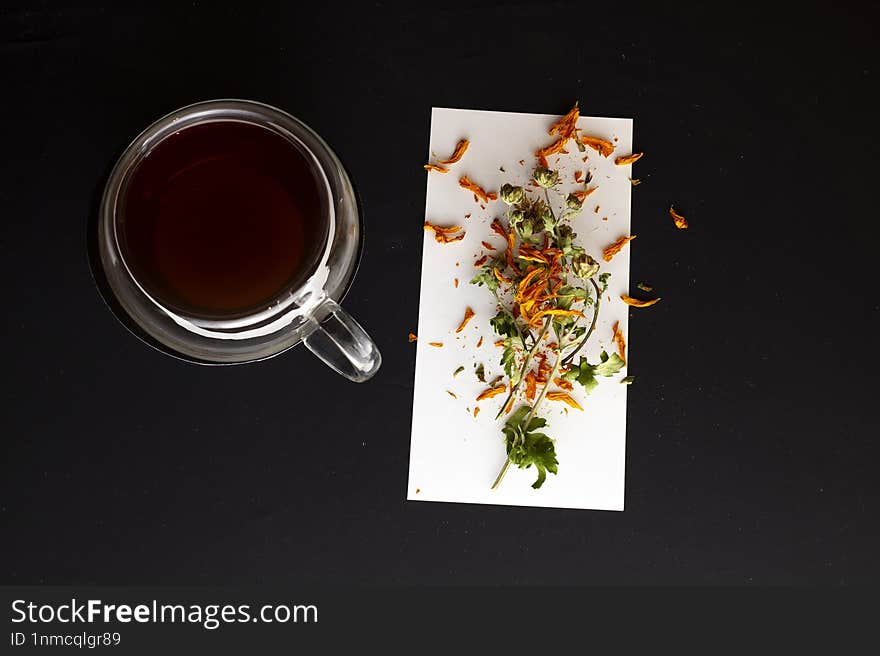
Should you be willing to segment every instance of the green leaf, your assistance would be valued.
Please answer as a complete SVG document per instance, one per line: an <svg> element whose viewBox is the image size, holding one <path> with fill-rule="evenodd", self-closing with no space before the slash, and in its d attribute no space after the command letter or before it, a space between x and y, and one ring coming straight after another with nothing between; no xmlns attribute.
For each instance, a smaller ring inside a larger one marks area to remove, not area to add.
<svg viewBox="0 0 880 656"><path fill-rule="evenodd" d="M600 295L606 291L611 274L607 272L599 275L598 278L600 285Z"/></svg>
<svg viewBox="0 0 880 656"><path fill-rule="evenodd" d="M593 391L598 385L597 376L611 376L619 372L624 365L623 360L615 353L610 356L604 350L600 355L600 363L594 365L589 363L586 358L581 357L577 367L572 367L564 376L565 380L575 381L582 385L587 394Z"/></svg>
<svg viewBox="0 0 880 656"><path fill-rule="evenodd" d="M624 365L624 362L617 353L613 353L610 357L604 351L602 354L602 362L594 367L596 375L611 376L619 372Z"/></svg>
<svg viewBox="0 0 880 656"><path fill-rule="evenodd" d="M546 479L546 472L548 471L556 475L558 470L558 463L553 442L549 437L541 433L529 433L526 439L526 451L531 464L535 466L538 471L538 479L531 485L535 489L540 488Z"/></svg>
<svg viewBox="0 0 880 656"><path fill-rule="evenodd" d="M499 284L494 272L494 268L498 266L505 267L505 263L495 259L486 263L471 280L470 283L479 286L485 285L491 291L497 291Z"/></svg>
<svg viewBox="0 0 880 656"><path fill-rule="evenodd" d="M531 406L525 405L517 409L506 422L502 430L506 438L506 448L508 457L512 463L523 469L535 466L538 476L532 487L536 489L541 487L545 481L547 472L557 474L558 466L554 443L547 435L533 431L546 426L546 422L543 418L533 417L527 427L522 426L526 417L531 410Z"/></svg>
<svg viewBox="0 0 880 656"><path fill-rule="evenodd" d="M485 369L483 363L479 363L476 367L475 372L477 379L481 382L485 382Z"/></svg>
<svg viewBox="0 0 880 656"><path fill-rule="evenodd" d="M500 310L497 315L490 320L490 324L498 335L509 337L519 337L519 332L516 326L516 321L512 314L504 310Z"/></svg>
<svg viewBox="0 0 880 656"><path fill-rule="evenodd" d="M556 306L562 309L569 309L574 302L579 300L583 300L587 297L587 293L585 289L566 285L560 288L557 292Z"/></svg>
<svg viewBox="0 0 880 656"><path fill-rule="evenodd" d="M620 383L622 384L629 385L633 383L635 379L635 376L629 375L621 379Z"/></svg>
<svg viewBox="0 0 880 656"><path fill-rule="evenodd" d="M501 364L510 380L514 386L519 382L520 374L516 359L516 351L514 347L515 338L509 336L505 341L505 345L502 355Z"/></svg>

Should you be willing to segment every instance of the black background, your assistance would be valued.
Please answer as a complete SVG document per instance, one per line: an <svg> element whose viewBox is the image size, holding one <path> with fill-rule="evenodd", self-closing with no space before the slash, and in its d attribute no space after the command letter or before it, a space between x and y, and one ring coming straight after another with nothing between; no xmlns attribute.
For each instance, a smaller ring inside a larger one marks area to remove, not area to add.
<svg viewBox="0 0 880 656"><path fill-rule="evenodd" d="M267 3L143 5L149 9L5 5L0 16L0 117L4 370L1 504L3 583L580 584L853 584L879 581L876 384L878 316L876 268L876 6L800 6L778 15L728 4L716 7L547 2L439 3ZM650 280L664 299L657 307L633 312L626 497L624 513L548 510L405 502L414 353L405 336L417 322L425 157L431 105L561 114L577 99L585 114L635 117L636 148L645 150L633 199L633 280ZM89 215L109 167L127 142L152 120L181 105L216 97L249 97L282 107L316 128L345 161L362 197L368 234L361 269L345 304L376 338L386 363L372 383L348 384L300 348L259 365L211 369L182 363L143 346L112 317L95 289L86 255ZM691 219L691 230L676 231L666 213L671 202Z"/></svg>

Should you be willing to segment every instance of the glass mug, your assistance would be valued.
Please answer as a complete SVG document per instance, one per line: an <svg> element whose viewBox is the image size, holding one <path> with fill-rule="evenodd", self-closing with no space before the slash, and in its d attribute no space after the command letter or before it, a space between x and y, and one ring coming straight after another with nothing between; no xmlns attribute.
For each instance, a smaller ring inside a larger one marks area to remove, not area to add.
<svg viewBox="0 0 880 656"><path fill-rule="evenodd" d="M355 193L342 164L326 143L304 123L277 108L247 100L217 100L197 103L174 111L152 124L127 147L115 165L105 186L98 217L99 256L108 285L120 306L140 330L174 354L202 364L228 364L252 362L274 356L302 342L327 365L352 381L361 382L373 376L381 365L381 353L362 327L338 305L354 276L360 253L362 230ZM192 127L217 122L231 122L264 128L285 139L304 160L316 186L320 233L309 246L313 261L273 297L243 311L218 315L175 306L155 291L139 273L125 247L125 209L133 174L162 141Z"/></svg>

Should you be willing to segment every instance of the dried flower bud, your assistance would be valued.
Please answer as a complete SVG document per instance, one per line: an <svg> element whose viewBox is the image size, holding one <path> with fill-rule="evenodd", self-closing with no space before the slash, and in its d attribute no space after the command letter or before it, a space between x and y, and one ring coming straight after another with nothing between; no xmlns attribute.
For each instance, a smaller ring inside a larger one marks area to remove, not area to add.
<svg viewBox="0 0 880 656"><path fill-rule="evenodd" d="M559 183L559 175L557 171L553 171L543 166L536 167L536 169L533 177L536 183L541 187L546 189L554 187L555 185Z"/></svg>
<svg viewBox="0 0 880 656"><path fill-rule="evenodd" d="M556 228L557 246L567 255L571 255L574 249L573 242L575 234L570 226L566 224L561 224Z"/></svg>
<svg viewBox="0 0 880 656"><path fill-rule="evenodd" d="M567 209L575 211L580 210L582 206L583 201L574 194L569 194L566 199L566 205Z"/></svg>
<svg viewBox="0 0 880 656"><path fill-rule="evenodd" d="M525 213L521 210L512 210L509 215L509 221L512 226L516 226L523 222L525 217Z"/></svg>
<svg viewBox="0 0 880 656"><path fill-rule="evenodd" d="M506 183L500 188L500 197L502 201L509 205L514 205L520 203L523 199L524 195L523 188Z"/></svg>
<svg viewBox="0 0 880 656"><path fill-rule="evenodd" d="M599 272L599 265L590 255L585 252L576 254L572 259L572 265L574 273L579 277L585 279L590 278Z"/></svg>

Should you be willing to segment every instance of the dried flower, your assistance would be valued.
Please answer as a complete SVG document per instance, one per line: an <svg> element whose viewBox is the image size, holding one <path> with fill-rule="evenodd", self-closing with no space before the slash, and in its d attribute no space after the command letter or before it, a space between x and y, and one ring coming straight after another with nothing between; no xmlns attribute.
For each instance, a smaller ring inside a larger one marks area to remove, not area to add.
<svg viewBox="0 0 880 656"><path fill-rule="evenodd" d="M566 199L566 208L570 210L576 211L582 209L583 200L579 198L576 194L570 193Z"/></svg>
<svg viewBox="0 0 880 656"><path fill-rule="evenodd" d="M444 174L449 172L449 169L444 168L444 167L432 164L425 164L423 167L425 170L438 172L439 173Z"/></svg>
<svg viewBox="0 0 880 656"><path fill-rule="evenodd" d="M524 196L523 188L519 186L515 186L508 183L502 185L499 193L502 201L509 205L515 205L521 202Z"/></svg>
<svg viewBox="0 0 880 656"><path fill-rule="evenodd" d="M583 279L592 278L599 270L599 265L587 252L581 252L572 257L572 269L577 276Z"/></svg>
<svg viewBox="0 0 880 656"><path fill-rule="evenodd" d="M559 183L559 175L557 171L551 170L543 166L540 166L536 168L533 178L535 182L541 187L547 189L554 187L555 185Z"/></svg>

